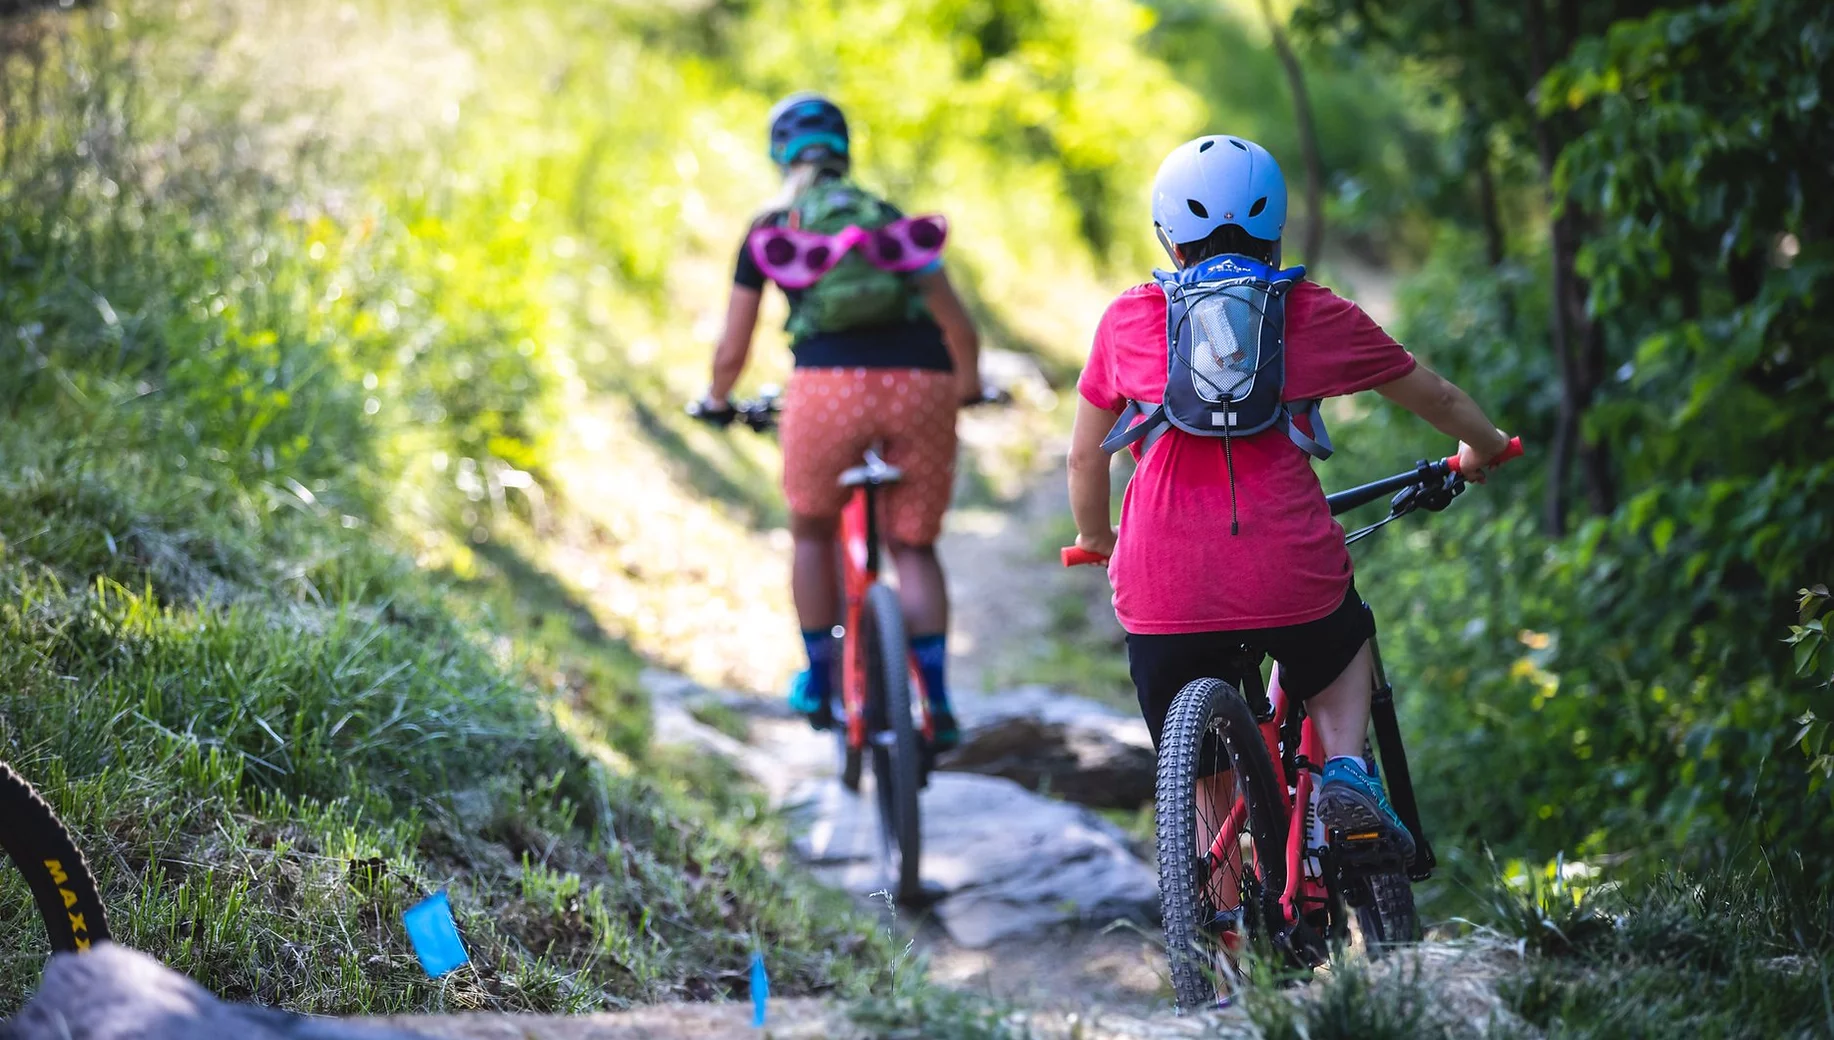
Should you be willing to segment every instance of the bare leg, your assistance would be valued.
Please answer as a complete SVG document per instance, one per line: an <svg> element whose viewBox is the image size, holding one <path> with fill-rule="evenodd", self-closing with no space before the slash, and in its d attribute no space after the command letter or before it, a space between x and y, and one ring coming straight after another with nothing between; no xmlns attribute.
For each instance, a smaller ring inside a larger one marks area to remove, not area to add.
<svg viewBox="0 0 1834 1040"><path fill-rule="evenodd" d="M1373 665L1369 648L1366 642L1344 671L1322 691L1305 702L1305 708L1311 719L1327 758L1338 756L1362 756L1365 752L1373 686Z"/></svg>
<svg viewBox="0 0 1834 1040"><path fill-rule="evenodd" d="M1209 842L1213 842L1234 806L1236 795L1233 772L1225 772L1197 780L1195 786L1197 825L1196 830L1200 856ZM1223 864L1209 876L1208 893L1212 907L1224 911L1233 910L1240 904L1240 881L1242 866L1239 840L1224 850Z"/></svg>
<svg viewBox="0 0 1834 1040"><path fill-rule="evenodd" d="M899 593L908 631L913 638L947 632L949 616L949 604L944 574L934 546L892 542L890 549L899 577Z"/></svg>
<svg viewBox="0 0 1834 1040"><path fill-rule="evenodd" d="M830 628L839 623L839 583L836 538L838 519L793 515L789 523L794 545L792 571L792 593L801 628L807 631Z"/></svg>

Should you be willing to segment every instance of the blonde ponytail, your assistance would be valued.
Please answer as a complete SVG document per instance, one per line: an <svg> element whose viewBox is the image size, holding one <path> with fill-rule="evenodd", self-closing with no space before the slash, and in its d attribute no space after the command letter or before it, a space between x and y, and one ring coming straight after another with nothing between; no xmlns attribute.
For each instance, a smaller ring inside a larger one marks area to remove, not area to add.
<svg viewBox="0 0 1834 1040"><path fill-rule="evenodd" d="M790 208L798 197L816 182L823 173L846 174L847 168L844 160L825 159L820 161L792 163L785 171L780 191L765 205L759 216L782 212Z"/></svg>

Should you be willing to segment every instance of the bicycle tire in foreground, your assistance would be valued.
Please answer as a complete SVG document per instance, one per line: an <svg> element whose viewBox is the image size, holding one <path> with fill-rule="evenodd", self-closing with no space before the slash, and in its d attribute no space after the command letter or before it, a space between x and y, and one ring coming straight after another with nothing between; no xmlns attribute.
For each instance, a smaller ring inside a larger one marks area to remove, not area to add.
<svg viewBox="0 0 1834 1040"><path fill-rule="evenodd" d="M54 953L86 951L95 942L109 939L105 911L87 861L49 805L25 779L4 763L0 763L0 846L23 875L44 920Z"/></svg>

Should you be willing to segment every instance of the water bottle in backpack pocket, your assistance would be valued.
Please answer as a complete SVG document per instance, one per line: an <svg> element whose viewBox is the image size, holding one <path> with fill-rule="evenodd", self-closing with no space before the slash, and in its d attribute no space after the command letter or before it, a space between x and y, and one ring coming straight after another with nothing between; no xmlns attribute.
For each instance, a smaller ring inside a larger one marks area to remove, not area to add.
<svg viewBox="0 0 1834 1040"><path fill-rule="evenodd" d="M1284 400L1285 299L1305 274L1303 266L1280 271L1244 256L1226 255L1212 258L1177 272L1154 271L1167 299L1167 380L1162 402L1130 401L1102 446L1111 453L1140 441L1143 454L1170 428L1205 437L1228 438L1253 435L1279 425L1300 449L1319 459L1328 458L1332 450L1315 401L1290 404ZM1307 415L1309 431L1294 423L1295 414Z"/></svg>

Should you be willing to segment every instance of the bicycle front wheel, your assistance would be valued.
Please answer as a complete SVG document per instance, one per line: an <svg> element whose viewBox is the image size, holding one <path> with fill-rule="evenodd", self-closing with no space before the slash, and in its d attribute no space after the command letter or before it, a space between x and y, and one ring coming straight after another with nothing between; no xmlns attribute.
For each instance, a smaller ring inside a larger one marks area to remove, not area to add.
<svg viewBox="0 0 1834 1040"><path fill-rule="evenodd" d="M110 938L104 909L86 860L48 804L17 772L0 762L0 847L23 875L44 920L54 953L85 951L94 942Z"/></svg>
<svg viewBox="0 0 1834 1040"><path fill-rule="evenodd" d="M1231 998L1237 982L1232 954L1217 927L1217 884L1239 887L1245 937L1269 936L1284 919L1279 901L1285 886L1286 802L1252 710L1235 687L1216 679L1201 679L1187 685L1176 697L1166 719L1159 750L1156 797L1157 852L1163 923L1177 1005L1186 1010L1210 1009ZM1226 769L1234 772L1234 793L1242 801L1239 847L1214 860L1209 853L1231 812L1230 805L1200 807L1198 789L1203 777ZM1239 857L1239 879L1213 882L1212 876Z"/></svg>
<svg viewBox="0 0 1834 1040"><path fill-rule="evenodd" d="M863 630L860 634L866 653L868 693L867 717L870 747L884 849L891 864L899 901L912 904L920 899L921 834L919 812L919 793L921 781L920 743L913 713L909 666L909 651L901 606L893 589L877 582L868 588L862 613Z"/></svg>

